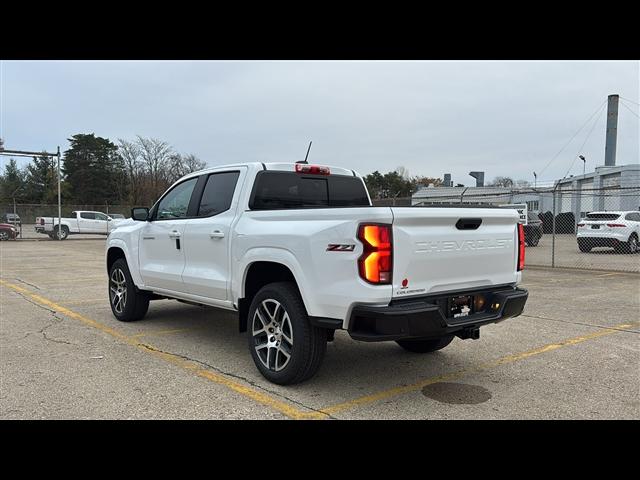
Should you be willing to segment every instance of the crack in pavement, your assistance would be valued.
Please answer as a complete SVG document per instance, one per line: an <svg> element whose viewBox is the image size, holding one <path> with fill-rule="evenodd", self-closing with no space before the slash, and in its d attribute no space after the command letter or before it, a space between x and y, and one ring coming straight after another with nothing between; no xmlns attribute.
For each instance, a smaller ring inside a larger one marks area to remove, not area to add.
<svg viewBox="0 0 640 480"><path fill-rule="evenodd" d="M138 343L138 346L148 350L178 357L204 366L223 375L241 380L256 388L260 389L270 394L284 399L292 403L320 414L334 420L338 419L318 409L308 406L301 402L275 391L271 390L260 385L254 381L243 376L228 372L200 360L192 358L182 354L162 350L143 343Z"/></svg>
<svg viewBox="0 0 640 480"><path fill-rule="evenodd" d="M42 328L36 332L29 332L17 340L22 340L35 333L40 333L45 340L56 343L78 346L78 344L54 338L48 337L45 331L52 326L63 322L64 318L58 315L57 311L42 305L30 299L30 298L19 292L13 292L20 296L28 302L38 307L51 313L52 317L49 323Z"/></svg>
<svg viewBox="0 0 640 480"><path fill-rule="evenodd" d="M607 330L613 330L621 332L635 334L639 336L640 332L633 330L617 328L608 326L591 324L580 322L571 321L540 316L534 315L525 314L521 314L522 317L536 318L541 319L547 320L554 321L567 324L572 324L602 329Z"/></svg>
<svg viewBox="0 0 640 480"><path fill-rule="evenodd" d="M42 290L37 285L30 283L17 277L13 277L16 278L14 279L22 283L33 287L37 289L38 290Z"/></svg>

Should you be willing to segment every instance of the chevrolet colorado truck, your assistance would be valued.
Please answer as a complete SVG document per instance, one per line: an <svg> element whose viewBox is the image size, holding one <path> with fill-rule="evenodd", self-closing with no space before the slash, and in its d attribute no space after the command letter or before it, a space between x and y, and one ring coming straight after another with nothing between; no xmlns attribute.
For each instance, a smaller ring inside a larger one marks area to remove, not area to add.
<svg viewBox="0 0 640 480"><path fill-rule="evenodd" d="M72 217L61 217L60 222L61 228L58 224L58 217L36 217L35 228L36 232L48 235L52 239L64 240L71 234L96 234L107 235L119 225L123 220L112 218L105 213L94 211L72 211Z"/></svg>
<svg viewBox="0 0 640 480"><path fill-rule="evenodd" d="M132 208L132 220L110 233L106 245L106 260L110 304L114 316L123 322L141 319L147 312L150 300L168 298L237 312L240 332L248 331L248 349L258 370L270 382L289 385L306 380L317 372L336 329L344 329L355 341L394 341L410 352L425 353L442 349L455 338L478 339L480 327L522 314L528 292L518 287L524 262L524 234L515 209L494 208L373 207L362 177L348 169L299 163L250 163L218 167L189 174L172 185L151 208Z"/></svg>

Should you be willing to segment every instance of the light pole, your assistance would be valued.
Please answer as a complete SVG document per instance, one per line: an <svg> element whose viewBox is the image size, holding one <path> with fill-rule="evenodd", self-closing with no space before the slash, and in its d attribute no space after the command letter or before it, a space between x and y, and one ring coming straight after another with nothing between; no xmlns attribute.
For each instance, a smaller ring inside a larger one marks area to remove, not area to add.
<svg viewBox="0 0 640 480"><path fill-rule="evenodd" d="M533 174L534 176L534 189L536 188L537 184L537 174L534 170Z"/></svg>
<svg viewBox="0 0 640 480"><path fill-rule="evenodd" d="M13 221L15 227L15 225L17 216L16 205L16 194L19 190L23 188L22 184L12 193L13 203L13 215L14 213ZM22 226L20 221L20 238L22 238Z"/></svg>
<svg viewBox="0 0 640 480"><path fill-rule="evenodd" d="M586 167L586 159L583 155L579 155L579 157L583 162L583 176L585 175Z"/></svg>

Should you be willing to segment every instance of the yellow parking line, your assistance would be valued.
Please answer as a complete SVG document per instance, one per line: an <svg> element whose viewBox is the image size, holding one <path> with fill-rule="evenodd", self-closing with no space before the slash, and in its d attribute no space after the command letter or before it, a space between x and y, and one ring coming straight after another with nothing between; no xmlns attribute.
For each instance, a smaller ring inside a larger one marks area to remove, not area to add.
<svg viewBox="0 0 640 480"><path fill-rule="evenodd" d="M640 326L640 322L630 322L611 327L588 334L576 337L523 352L505 356L493 361L486 362L475 367L446 374L422 380L410 385L390 389L365 396L321 409L320 412L330 415L360 406L403 394L419 390L430 384L457 379L476 372L525 359L537 355L555 350L568 345L573 345L635 327Z"/></svg>
<svg viewBox="0 0 640 480"><path fill-rule="evenodd" d="M77 300L75 301L63 302L67 305L75 306L80 305L87 304L91 304L99 302L106 302L108 299L106 294L104 298L94 299Z"/></svg>
<svg viewBox="0 0 640 480"><path fill-rule="evenodd" d="M139 338L147 336L159 336L182 332L195 330L195 328L183 328L181 329L173 329L153 331L144 332L134 335L130 338Z"/></svg>
<svg viewBox="0 0 640 480"><path fill-rule="evenodd" d="M44 306L48 307L68 317L76 319L139 349L152 354L199 376L224 386L263 405L268 406L292 419L324 419L333 414L403 394L419 390L430 384L461 378L467 375L555 350L565 346L573 345L635 327L640 326L640 322L629 322L606 328L587 334L522 352L505 356L498 359L486 362L471 368L433 377L405 386L393 388L323 408L318 411L303 411L264 393L235 381L223 375L203 368L197 363L173 354L161 351L148 343L140 343L137 338L140 335L128 336L116 330L55 303L22 287L0 279L0 284L19 292Z"/></svg>
<svg viewBox="0 0 640 480"><path fill-rule="evenodd" d="M621 274L619 273L607 273L605 274L597 275L598 278L610 276L617 276Z"/></svg>
<svg viewBox="0 0 640 480"><path fill-rule="evenodd" d="M0 285L5 286L30 298L40 304L97 329L119 340L162 359L191 372L198 376L224 386L259 403L272 408L293 419L315 419L326 418L325 414L314 412L308 412L300 410L284 402L274 398L264 393L230 379L223 375L203 368L197 363L170 353L164 352L149 344L141 343L134 337L126 335L114 329L66 308L26 289L19 286L0 279Z"/></svg>

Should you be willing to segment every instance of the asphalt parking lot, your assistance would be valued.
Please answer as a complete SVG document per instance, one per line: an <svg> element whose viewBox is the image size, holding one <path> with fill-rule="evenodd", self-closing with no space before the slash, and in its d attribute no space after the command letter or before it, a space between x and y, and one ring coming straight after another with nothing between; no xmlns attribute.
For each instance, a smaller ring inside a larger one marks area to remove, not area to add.
<svg viewBox="0 0 640 480"><path fill-rule="evenodd" d="M619 271L640 273L640 254L633 255L615 252L612 248L598 247L589 252L580 252L578 248L575 234L557 234L555 242L555 266L566 268L578 268L608 271ZM527 247L526 253L527 257L527 263L531 265L552 266L552 235L545 233L537 247Z"/></svg>
<svg viewBox="0 0 640 480"><path fill-rule="evenodd" d="M525 271L523 285L531 292L524 316L482 328L480 340L456 340L446 349L428 355L412 354L391 343L368 344L354 341L344 332L338 332L335 341L329 344L324 364L316 376L304 384L284 388L269 383L260 376L249 355L246 336L237 333L237 322L232 314L170 301L154 301L145 320L129 324L118 322L112 317L108 302L103 239L6 243L0 243L0 419L170 418L207 419L321 419L334 418L385 419L585 419L640 419L640 275L631 273L592 271L570 271L531 268Z"/></svg>

